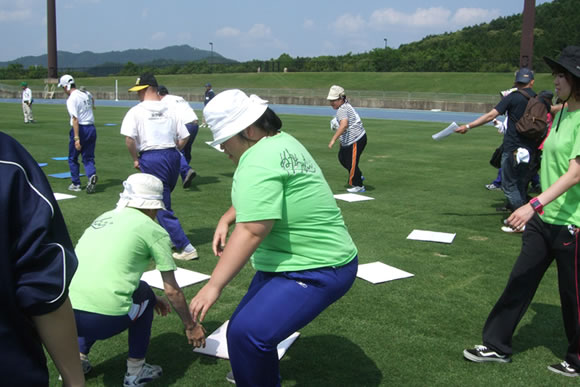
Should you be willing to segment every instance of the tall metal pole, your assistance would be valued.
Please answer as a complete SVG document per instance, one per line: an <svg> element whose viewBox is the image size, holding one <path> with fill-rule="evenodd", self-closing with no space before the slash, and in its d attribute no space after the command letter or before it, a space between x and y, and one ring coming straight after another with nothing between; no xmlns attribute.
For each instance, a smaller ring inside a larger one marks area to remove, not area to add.
<svg viewBox="0 0 580 387"><path fill-rule="evenodd" d="M213 42L209 42L210 48L211 48L210 55L210 73L211 71L213 60Z"/></svg>
<svg viewBox="0 0 580 387"><path fill-rule="evenodd" d="M56 79L58 75L57 58L57 49L56 26L56 19L55 0L47 0L47 58L48 78Z"/></svg>
<svg viewBox="0 0 580 387"><path fill-rule="evenodd" d="M533 69L533 46L534 38L533 33L535 21L535 0L524 0L524 4L522 28L522 33L520 47L520 68L526 68Z"/></svg>

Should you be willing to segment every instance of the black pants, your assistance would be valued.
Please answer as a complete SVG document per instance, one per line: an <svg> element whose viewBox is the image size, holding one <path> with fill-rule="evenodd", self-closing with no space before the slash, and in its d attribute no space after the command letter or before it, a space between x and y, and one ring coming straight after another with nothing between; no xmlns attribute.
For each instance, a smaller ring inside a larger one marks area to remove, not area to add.
<svg viewBox="0 0 580 387"><path fill-rule="evenodd" d="M533 218L528 223L522 237L522 246L520 254L515 263L503 293L491 311L483 329L483 342L487 347L508 355L512 355L512 337L517 325L525 313L534 296L542 277L555 258L558 272L558 283L565 330L569 344L566 355L565 360L576 368L580 369L579 347L580 331L579 327L578 282L578 233L572 236L567 226L553 225L544 222L535 213Z"/></svg>
<svg viewBox="0 0 580 387"><path fill-rule="evenodd" d="M362 172L359 167L359 159L366 146L367 140L367 136L366 134L356 142L348 146L340 146L338 157L340 163L349 173L348 184L352 186L363 186L362 179Z"/></svg>

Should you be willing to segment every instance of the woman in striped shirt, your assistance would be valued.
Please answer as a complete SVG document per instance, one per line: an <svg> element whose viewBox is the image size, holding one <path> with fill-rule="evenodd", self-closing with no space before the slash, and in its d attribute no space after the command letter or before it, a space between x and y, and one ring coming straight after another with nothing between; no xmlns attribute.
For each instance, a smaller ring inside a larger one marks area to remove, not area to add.
<svg viewBox="0 0 580 387"><path fill-rule="evenodd" d="M359 115L351 105L347 99L343 88L334 84L330 89L327 99L330 101L330 105L336 110L336 121L338 121L338 126L332 138L329 143L328 147L332 148L337 139L340 139L340 147L338 155L339 161L343 167L349 171L348 185L352 186L346 190L352 193L365 192L365 188L363 184L363 176L359 166L360 157L366 146L367 140L366 133Z"/></svg>

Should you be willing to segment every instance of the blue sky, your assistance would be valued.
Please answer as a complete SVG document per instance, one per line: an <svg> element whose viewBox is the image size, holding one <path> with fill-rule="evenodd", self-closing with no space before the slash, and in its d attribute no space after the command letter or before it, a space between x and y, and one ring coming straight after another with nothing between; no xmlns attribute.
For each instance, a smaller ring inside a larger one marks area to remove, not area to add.
<svg viewBox="0 0 580 387"><path fill-rule="evenodd" d="M277 0L115 0L56 0L58 49L73 52L90 51L97 52L118 51L136 48L156 48L184 44L210 51L210 41L215 51L226 57L241 61L276 58L283 53L304 57L366 52L385 45L385 37L389 47L396 48L401 44L419 40L427 35L455 31L464 27L489 21L500 16L507 16L522 12L524 0L405 0L401 1L375 0L335 0L331 1ZM46 0L0 0L0 61L12 60L22 56L46 54ZM538 5L552 0L535 0Z"/></svg>

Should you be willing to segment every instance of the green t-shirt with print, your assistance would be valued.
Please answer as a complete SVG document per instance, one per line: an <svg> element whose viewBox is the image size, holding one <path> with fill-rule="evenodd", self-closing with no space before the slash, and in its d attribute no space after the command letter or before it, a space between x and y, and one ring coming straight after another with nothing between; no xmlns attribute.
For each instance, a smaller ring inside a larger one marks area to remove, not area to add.
<svg viewBox="0 0 580 387"><path fill-rule="evenodd" d="M274 136L264 138L243 153L234 176L232 190L232 202L236 212L236 222L248 222L264 220L275 220L273 228L251 257L252 264L256 270L271 272L298 271L331 266L341 266L351 261L357 255L357 250L348 232L337 204L320 168L303 145L288 133L282 132Z"/></svg>
<svg viewBox="0 0 580 387"><path fill-rule="evenodd" d="M560 113L562 117L559 122L559 114L553 120L554 124L547 139L544 143L540 173L542 189L544 191L558 180L569 169L570 161L580 156L580 109L569 113L566 106ZM580 227L580 212L579 208L580 198L580 184L576 184L570 188L563 194L544 207L544 213L541 217L543 221L550 224L563 225L573 224Z"/></svg>
<svg viewBox="0 0 580 387"><path fill-rule="evenodd" d="M113 210L100 215L84 232L75 249L78 260L78 268L70 285L70 298L74 309L111 316L117 316L127 314L132 304L132 295L138 286L143 272L147 270L152 259L159 271L172 271L177 268L172 257L171 244L168 233L157 223L139 210L132 208L124 208L119 211Z"/></svg>

